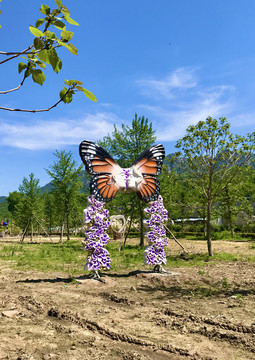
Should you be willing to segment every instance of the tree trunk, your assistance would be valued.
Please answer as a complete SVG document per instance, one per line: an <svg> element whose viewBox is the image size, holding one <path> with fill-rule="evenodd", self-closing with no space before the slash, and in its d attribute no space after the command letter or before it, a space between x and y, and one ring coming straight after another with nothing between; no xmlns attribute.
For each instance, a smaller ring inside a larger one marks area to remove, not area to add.
<svg viewBox="0 0 255 360"><path fill-rule="evenodd" d="M232 218L232 214L230 202L230 198L228 188L227 186L226 191L227 207L228 211L228 215L229 227L231 234L231 238L234 238L234 231Z"/></svg>
<svg viewBox="0 0 255 360"><path fill-rule="evenodd" d="M144 228L143 224L144 216L142 203L143 202L139 201L140 218L140 242L139 246L142 247L144 247Z"/></svg>
<svg viewBox="0 0 255 360"><path fill-rule="evenodd" d="M206 237L207 232L206 229L206 204L203 204L203 218L204 232L203 230L204 234L205 239Z"/></svg>
<svg viewBox="0 0 255 360"><path fill-rule="evenodd" d="M230 208L229 206L228 211L229 227L231 234L231 238L234 238L234 231L232 219L232 213Z"/></svg>
<svg viewBox="0 0 255 360"><path fill-rule="evenodd" d="M67 235L67 240L70 240L70 236L69 221L69 217L67 213L66 217L66 221Z"/></svg>
<svg viewBox="0 0 255 360"><path fill-rule="evenodd" d="M30 242L33 242L33 220L31 217L31 231Z"/></svg>
<svg viewBox="0 0 255 360"><path fill-rule="evenodd" d="M60 239L61 244L63 244L63 229L64 227L62 222L61 226Z"/></svg>
<svg viewBox="0 0 255 360"><path fill-rule="evenodd" d="M208 252L209 256L213 256L212 246L211 239L211 200L208 199L207 210L207 217L206 221L207 229L207 242Z"/></svg>

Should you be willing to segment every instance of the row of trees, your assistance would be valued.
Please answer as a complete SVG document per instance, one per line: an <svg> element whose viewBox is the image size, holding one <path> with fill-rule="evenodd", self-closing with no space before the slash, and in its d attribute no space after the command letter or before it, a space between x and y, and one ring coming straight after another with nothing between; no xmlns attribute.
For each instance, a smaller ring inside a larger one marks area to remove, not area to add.
<svg viewBox="0 0 255 360"><path fill-rule="evenodd" d="M196 125L188 127L185 136L177 142L178 152L167 157L160 176L161 192L170 218L174 220L189 218L195 216L204 219L204 231L207 241L209 255L213 255L211 239L212 227L212 220L221 216L226 219L226 223L233 236L234 230L234 225L238 213L242 213L251 219L253 215L252 203L255 199L255 171L253 166L255 143L255 134L249 134L245 137L233 135L230 131L230 126L226 119L222 118L218 120L208 117L205 122L201 121ZM64 224L68 240L70 236L70 228L81 227L82 210L87 204L87 194L80 191L85 188L82 183L82 167L73 161L71 152L55 152L56 162L46 170L52 179L51 190L44 194L40 193L39 181L30 173L29 180L25 178L19 188L19 192L10 193L8 198L9 210L13 215L17 224L23 229L30 226L33 234L33 225L39 219L45 219L45 227L49 229L58 226L63 234ZM146 148L155 143L156 137L152 125L146 118L135 116L130 126L122 125L121 131L115 127L113 133L105 137L98 143L106 149L118 162L123 167L130 167L137 156ZM119 193L113 201L108 204L109 209L112 214L120 212L140 223L140 246L144 246L143 219L143 209L145 205L133 193L127 194Z"/></svg>
<svg viewBox="0 0 255 360"><path fill-rule="evenodd" d="M8 209L15 224L23 230L23 234L29 231L33 239L34 226L41 227L40 232L44 227L50 235L52 230L57 228L61 235L61 242L63 237L64 227L68 239L70 239L70 228L82 227L82 210L86 201L86 195L81 191L83 184L81 175L82 171L82 166L78 166L76 162L72 159L72 153L64 151L58 152L57 150L54 155L56 156L56 161L46 170L52 180L50 185L50 190L42 194L38 178L37 180L32 172L28 178L24 178L22 183L19 187L19 191L12 192L7 199L8 205Z"/></svg>

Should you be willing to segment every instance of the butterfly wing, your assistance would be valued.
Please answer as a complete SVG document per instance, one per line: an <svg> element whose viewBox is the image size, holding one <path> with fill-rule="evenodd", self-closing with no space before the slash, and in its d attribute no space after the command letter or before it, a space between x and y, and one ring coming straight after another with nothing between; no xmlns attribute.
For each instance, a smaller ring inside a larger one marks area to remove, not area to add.
<svg viewBox="0 0 255 360"><path fill-rule="evenodd" d="M159 182L155 176L160 174L165 156L165 151L163 145L159 144L151 147L143 151L134 162L133 166L137 172L138 171L142 174L143 178L139 184L137 188L137 194L140 199L147 201L154 201L158 198L160 191L160 187Z"/></svg>
<svg viewBox="0 0 255 360"><path fill-rule="evenodd" d="M119 166L108 153L108 152L99 146L95 143L90 141L85 140L80 144L79 151L80 155L88 173L93 176L90 182L90 191L92 195L94 195L97 200L106 202L111 200L116 194L119 188L114 179L114 175L115 175L122 170Z"/></svg>
<svg viewBox="0 0 255 360"><path fill-rule="evenodd" d="M113 199L118 191L119 187L113 179L112 175L106 174L99 174L94 176L93 176L90 182L90 193L95 196L95 197L98 201L102 201L107 202Z"/></svg>

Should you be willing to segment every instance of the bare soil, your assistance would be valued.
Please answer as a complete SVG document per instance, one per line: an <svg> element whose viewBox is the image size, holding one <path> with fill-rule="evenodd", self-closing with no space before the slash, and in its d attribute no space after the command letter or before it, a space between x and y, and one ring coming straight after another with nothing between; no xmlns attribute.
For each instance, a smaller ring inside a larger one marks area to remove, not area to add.
<svg viewBox="0 0 255 360"><path fill-rule="evenodd" d="M156 274L146 270L126 273L105 272L100 281L87 278L81 269L81 276L72 283L65 273L43 273L35 271L19 271L10 269L10 262L2 261L0 265L0 359L42 359L46 360L55 359L83 359L164 360L172 359L177 360L191 359L196 360L230 360L234 359L247 360L255 359L255 309L254 305L255 295L255 264L248 262L236 262L216 264L212 261L202 267L193 267L165 268L171 273L166 275ZM255 250L250 243L217 241L214 245L214 250L254 255ZM182 240L190 252L206 252L206 242ZM169 246L171 253L178 253L181 249L172 241Z"/></svg>

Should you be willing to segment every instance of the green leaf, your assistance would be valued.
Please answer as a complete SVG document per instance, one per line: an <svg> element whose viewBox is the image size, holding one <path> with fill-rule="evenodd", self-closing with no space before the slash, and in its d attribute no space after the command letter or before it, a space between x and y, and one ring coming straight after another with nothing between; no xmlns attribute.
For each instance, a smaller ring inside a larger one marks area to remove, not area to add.
<svg viewBox="0 0 255 360"><path fill-rule="evenodd" d="M43 41L39 38L37 36L34 40L34 46L36 50L43 49L44 45Z"/></svg>
<svg viewBox="0 0 255 360"><path fill-rule="evenodd" d="M64 16L65 19L69 24L79 26L79 23L78 23L69 16Z"/></svg>
<svg viewBox="0 0 255 360"><path fill-rule="evenodd" d="M73 99L72 95L70 92L65 96L64 101L66 103L70 103Z"/></svg>
<svg viewBox="0 0 255 360"><path fill-rule="evenodd" d="M69 50L68 45L69 47L69 45L58 39L56 39L58 43L60 46L64 46L65 47Z"/></svg>
<svg viewBox="0 0 255 360"><path fill-rule="evenodd" d="M45 80L45 74L41 71L43 70L37 69L36 70L32 70L32 77L34 82L39 84L42 85L43 85L43 84Z"/></svg>
<svg viewBox="0 0 255 360"><path fill-rule="evenodd" d="M46 19L39 18L36 22L36 28L37 28L43 24L45 20Z"/></svg>
<svg viewBox="0 0 255 360"><path fill-rule="evenodd" d="M64 15L64 16L68 16L69 17L70 16L70 12L69 11L66 7L62 5L62 9L61 10Z"/></svg>
<svg viewBox="0 0 255 360"><path fill-rule="evenodd" d="M63 89L63 90L60 91L60 97L64 103L70 103L72 100L72 96L73 92L67 90L65 86Z"/></svg>
<svg viewBox="0 0 255 360"><path fill-rule="evenodd" d="M64 87L60 92L60 99L63 99L64 95L65 96L67 89Z"/></svg>
<svg viewBox="0 0 255 360"><path fill-rule="evenodd" d="M78 90L83 92L84 88L81 86L76 86L75 88Z"/></svg>
<svg viewBox="0 0 255 360"><path fill-rule="evenodd" d="M82 90L86 97L87 97L91 100L95 102L97 102L97 99L94 94L89 91L89 90L84 89Z"/></svg>
<svg viewBox="0 0 255 360"><path fill-rule="evenodd" d="M27 64L26 64L22 62L21 61L18 65L18 72L20 73L25 69L27 68Z"/></svg>
<svg viewBox="0 0 255 360"><path fill-rule="evenodd" d="M56 39L55 33L48 30L44 32L44 35L48 38L52 40Z"/></svg>
<svg viewBox="0 0 255 360"><path fill-rule="evenodd" d="M49 50L43 49L45 50L41 50L37 55L40 60L50 65L51 63L50 64L49 54Z"/></svg>
<svg viewBox="0 0 255 360"><path fill-rule="evenodd" d="M77 55L78 51L77 49L73 44L69 43L67 49L68 47L68 49L72 54Z"/></svg>
<svg viewBox="0 0 255 360"><path fill-rule="evenodd" d="M65 30L66 28L65 24L61 21L56 20L54 23L54 25L57 29L61 30Z"/></svg>
<svg viewBox="0 0 255 360"><path fill-rule="evenodd" d="M25 76L26 78L31 75L32 70L31 69L27 69L25 72Z"/></svg>
<svg viewBox="0 0 255 360"><path fill-rule="evenodd" d="M41 5L40 11L42 11L40 12L46 15L50 14L50 8L46 5Z"/></svg>
<svg viewBox="0 0 255 360"><path fill-rule="evenodd" d="M55 2L58 7L62 6L62 1L60 0L55 0Z"/></svg>
<svg viewBox="0 0 255 360"><path fill-rule="evenodd" d="M44 36L43 32L35 27L30 25L29 28L30 32L35 36L38 37L42 37Z"/></svg>
<svg viewBox="0 0 255 360"><path fill-rule="evenodd" d="M58 39L56 39L59 45L62 46L66 47L72 54L77 55L78 50L71 44L67 44L62 41Z"/></svg>
<svg viewBox="0 0 255 360"><path fill-rule="evenodd" d="M76 80L65 80L65 84L69 86L72 86L74 84L80 85L84 84L80 81Z"/></svg>
<svg viewBox="0 0 255 360"><path fill-rule="evenodd" d="M46 69L46 65L42 62L40 61L36 61L36 65L37 65L42 68L45 69Z"/></svg>
<svg viewBox="0 0 255 360"><path fill-rule="evenodd" d="M62 67L62 63L60 59L57 54L56 50L52 48L52 49L49 50L49 57L50 63L54 71L58 73L61 69Z"/></svg>
<svg viewBox="0 0 255 360"><path fill-rule="evenodd" d="M65 31L67 30L61 32L61 40L64 41L68 42L69 41L72 39L74 33L70 31Z"/></svg>
<svg viewBox="0 0 255 360"><path fill-rule="evenodd" d="M61 59L58 58L58 60L55 66L54 70L57 74L62 68L62 63Z"/></svg>

